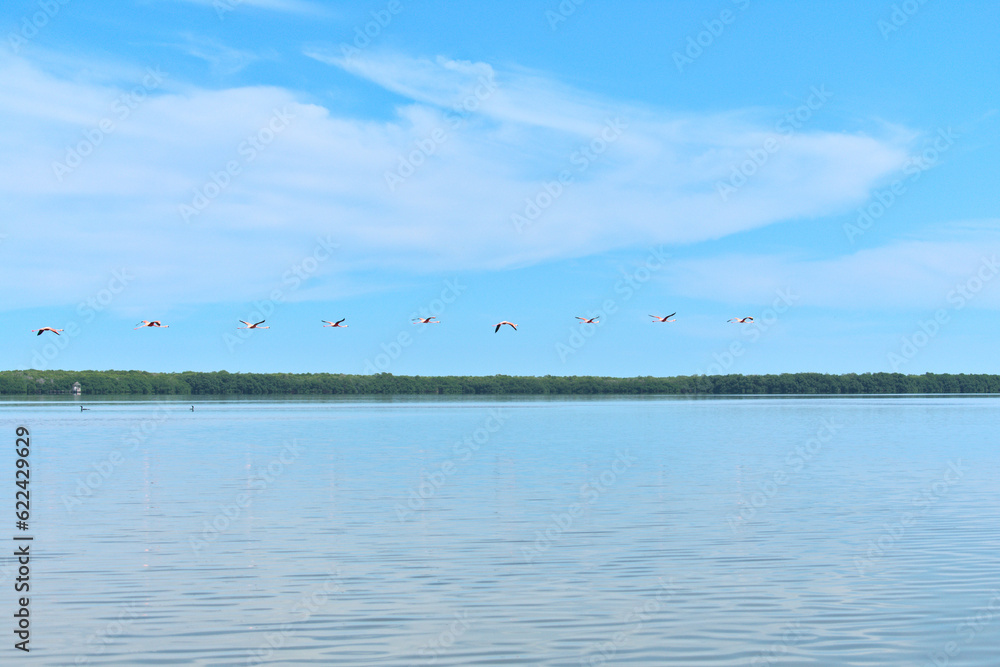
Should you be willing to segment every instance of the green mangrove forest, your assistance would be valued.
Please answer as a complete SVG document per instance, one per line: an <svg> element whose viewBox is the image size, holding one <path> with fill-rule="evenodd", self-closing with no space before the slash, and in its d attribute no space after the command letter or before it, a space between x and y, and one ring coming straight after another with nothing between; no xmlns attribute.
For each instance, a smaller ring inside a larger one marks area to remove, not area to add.
<svg viewBox="0 0 1000 667"><path fill-rule="evenodd" d="M735 375L654 377L534 376L399 376L387 373L360 375L317 373L313 374L200 372L156 373L140 371L114 371L25 370L21 371L0 371L0 395L19 396L71 393L76 382L82 395L390 395L423 394L452 395L611 395L696 394L719 395L768 394L863 394L1000 393L1000 375L978 374L938 374L910 375L895 373L838 374L798 373L767 375Z"/></svg>

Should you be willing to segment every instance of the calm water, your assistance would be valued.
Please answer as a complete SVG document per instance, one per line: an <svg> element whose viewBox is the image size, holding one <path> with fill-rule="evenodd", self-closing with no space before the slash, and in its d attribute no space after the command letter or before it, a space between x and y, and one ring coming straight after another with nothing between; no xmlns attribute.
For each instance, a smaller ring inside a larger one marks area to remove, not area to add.
<svg viewBox="0 0 1000 667"><path fill-rule="evenodd" d="M248 664L386 665L957 665L996 667L1000 653L1000 397L792 398L686 400L228 400L189 402L87 401L88 413L69 401L0 402L3 437L9 441L0 474L7 541L13 536L14 426L31 428L31 654L11 649L15 598L10 557L1 560L2 664L17 658L37 665Z"/></svg>

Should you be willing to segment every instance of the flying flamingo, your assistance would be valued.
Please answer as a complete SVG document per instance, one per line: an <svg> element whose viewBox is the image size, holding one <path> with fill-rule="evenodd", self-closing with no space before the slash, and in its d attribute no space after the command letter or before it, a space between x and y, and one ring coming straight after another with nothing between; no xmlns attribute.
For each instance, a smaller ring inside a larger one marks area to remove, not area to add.
<svg viewBox="0 0 1000 667"><path fill-rule="evenodd" d="M677 321L674 319L668 319L677 314L675 312L663 317L655 315L649 315L662 323Z"/></svg>
<svg viewBox="0 0 1000 667"><path fill-rule="evenodd" d="M164 328L169 328L169 325L162 325L160 321L150 321L142 320L138 326L134 327L134 330L141 328L151 327Z"/></svg>
<svg viewBox="0 0 1000 667"><path fill-rule="evenodd" d="M340 324L347 319L343 318L335 322L321 320L321 322L325 322L324 327L328 327L341 328L348 327L348 325Z"/></svg>
<svg viewBox="0 0 1000 667"><path fill-rule="evenodd" d="M598 323L599 317L587 318L585 318L577 316L576 319L581 320L583 324L584 323L589 324L593 324Z"/></svg>
<svg viewBox="0 0 1000 667"><path fill-rule="evenodd" d="M47 331L51 331L57 335L62 335L59 333L65 330L63 329L57 329L49 327L43 327L38 330L32 330L32 332L38 331L36 335L40 336L43 332Z"/></svg>
<svg viewBox="0 0 1000 667"><path fill-rule="evenodd" d="M502 325L508 325L512 327L516 332L517 328L517 325L508 321L502 321L495 325L495 333L498 332Z"/></svg>
<svg viewBox="0 0 1000 667"><path fill-rule="evenodd" d="M260 327L259 325L267 320L262 320L259 322L252 324L246 321L240 320L239 321L248 326L242 327L237 327L237 329L254 329L258 328L263 329L267 329L270 327Z"/></svg>
<svg viewBox="0 0 1000 667"><path fill-rule="evenodd" d="M414 318L413 321L414 324L421 324L442 323L439 321L434 321L436 318L436 316L431 316L429 317L422 317Z"/></svg>
<svg viewBox="0 0 1000 667"><path fill-rule="evenodd" d="M732 318L727 322L736 323L740 323L753 322L753 316L747 316L742 318Z"/></svg>

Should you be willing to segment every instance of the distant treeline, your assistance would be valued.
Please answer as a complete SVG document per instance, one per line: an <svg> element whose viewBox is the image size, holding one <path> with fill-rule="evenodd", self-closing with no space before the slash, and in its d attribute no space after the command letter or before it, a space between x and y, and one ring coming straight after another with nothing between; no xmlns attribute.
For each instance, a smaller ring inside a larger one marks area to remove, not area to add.
<svg viewBox="0 0 1000 667"><path fill-rule="evenodd" d="M74 383L79 382L85 395L389 395L416 394L469 395L584 395L697 394L720 395L745 394L896 394L919 393L1000 393L1000 375L974 374L935 374L911 375L884 373L832 375L815 373L617 378L586 376L397 376L387 373L370 375L320 374L272 374L213 372L152 373L140 371L28 371L0 371L0 395L69 394Z"/></svg>

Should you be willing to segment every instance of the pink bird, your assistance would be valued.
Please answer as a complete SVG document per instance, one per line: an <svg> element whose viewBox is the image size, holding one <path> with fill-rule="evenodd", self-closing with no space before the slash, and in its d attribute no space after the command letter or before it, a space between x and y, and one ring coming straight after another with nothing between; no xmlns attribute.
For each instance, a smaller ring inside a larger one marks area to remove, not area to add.
<svg viewBox="0 0 1000 667"><path fill-rule="evenodd" d="M435 321L437 316L431 316L426 318L422 317L414 318L413 321L414 324L421 324L442 323L439 321Z"/></svg>
<svg viewBox="0 0 1000 667"><path fill-rule="evenodd" d="M269 329L269 327L264 327L258 326L267 320L262 320L259 322L252 324L246 321L238 320L247 326L243 327L237 327L237 329Z"/></svg>
<svg viewBox="0 0 1000 667"><path fill-rule="evenodd" d="M340 324L346 320L346 318L342 318L342 319L335 322L321 320L321 322L325 322L324 327L345 328L349 326L347 325Z"/></svg>
<svg viewBox="0 0 1000 667"><path fill-rule="evenodd" d="M753 316L747 316L742 318L732 318L727 322L736 323L740 323L753 322Z"/></svg>
<svg viewBox="0 0 1000 667"><path fill-rule="evenodd" d="M585 318L577 316L576 319L581 320L583 324L584 323L589 324L593 324L598 323L599 317L587 318Z"/></svg>
<svg viewBox="0 0 1000 667"><path fill-rule="evenodd" d="M655 315L649 315L660 322L666 323L667 322L673 322L677 320L673 319L668 319L677 314L675 312L663 317Z"/></svg>
<svg viewBox="0 0 1000 667"><path fill-rule="evenodd" d="M502 321L495 325L495 333L499 331L500 328L504 325L508 325L512 327L516 332L517 328L517 325L508 321Z"/></svg>
<svg viewBox="0 0 1000 667"><path fill-rule="evenodd" d="M49 327L43 327L37 330L32 330L32 332L38 331L36 335L40 336L43 332L47 331L51 331L57 335L62 335L59 333L65 330L63 329L57 329Z"/></svg>
<svg viewBox="0 0 1000 667"><path fill-rule="evenodd" d="M150 321L142 320L134 329L151 327L164 328L169 328L169 325L162 325L160 321Z"/></svg>

